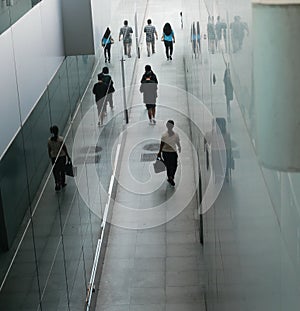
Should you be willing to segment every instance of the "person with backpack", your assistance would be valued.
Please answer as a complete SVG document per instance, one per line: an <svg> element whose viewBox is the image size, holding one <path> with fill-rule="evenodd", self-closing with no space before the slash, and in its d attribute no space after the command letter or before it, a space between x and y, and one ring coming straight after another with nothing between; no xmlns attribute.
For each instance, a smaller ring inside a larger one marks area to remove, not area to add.
<svg viewBox="0 0 300 311"><path fill-rule="evenodd" d="M171 26L170 23L166 23L163 28L162 42L163 41L165 45L165 47L167 60L172 60L173 48L173 43L175 43L175 36Z"/></svg>
<svg viewBox="0 0 300 311"><path fill-rule="evenodd" d="M145 71L142 77L141 82L142 84L146 79L147 72L148 74L149 72L151 76L150 80L154 81L157 85L158 84L158 80L156 75L153 71L150 65L146 65L145 67Z"/></svg>
<svg viewBox="0 0 300 311"><path fill-rule="evenodd" d="M113 93L115 92L114 83L110 75L109 74L109 68L107 67L103 67L102 72L102 81L106 84L107 88L107 92L105 106L104 108L106 112L106 106L108 102L112 111L114 107L113 102Z"/></svg>
<svg viewBox="0 0 300 311"><path fill-rule="evenodd" d="M132 27L128 26L128 21L126 20L124 20L124 25L121 29L120 27L119 37L119 41L121 41L121 37L123 39L124 53L126 55L127 55L129 59L131 57L131 53L132 37L131 37L133 32Z"/></svg>
<svg viewBox="0 0 300 311"><path fill-rule="evenodd" d="M98 75L98 82L94 84L93 89L92 91L95 96L95 101L97 106L98 118L98 126L102 126L105 124L103 123L104 119L106 110L105 108L106 102L106 97L108 92L108 88L107 84L103 81L103 74L101 73L99 74Z"/></svg>
<svg viewBox="0 0 300 311"><path fill-rule="evenodd" d="M108 26L102 38L102 46L104 49L105 64L108 60L108 63L110 63L111 57L111 44L115 43L114 42L113 37L112 39L110 28L109 30Z"/></svg>
<svg viewBox="0 0 300 311"><path fill-rule="evenodd" d="M67 157L69 162L71 160L67 150L67 148L64 142L64 137L57 135L59 134L59 130L58 126L54 125L50 127L50 132L52 135L48 140L48 154L53 166L53 173L55 181L55 191L59 191L67 185L65 182L65 169L66 159Z"/></svg>
<svg viewBox="0 0 300 311"><path fill-rule="evenodd" d="M151 125L155 125L156 123L155 116L156 112L156 108L157 88L157 83L156 83L152 80L151 79L151 74L149 71L146 75L146 79L142 82L140 88L140 92L143 93L143 100L145 104L148 111L149 123Z"/></svg>

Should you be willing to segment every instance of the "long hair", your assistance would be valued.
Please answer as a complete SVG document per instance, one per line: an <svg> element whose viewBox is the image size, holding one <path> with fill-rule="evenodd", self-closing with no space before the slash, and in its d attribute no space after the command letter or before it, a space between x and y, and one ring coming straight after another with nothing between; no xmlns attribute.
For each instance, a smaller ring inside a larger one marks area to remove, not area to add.
<svg viewBox="0 0 300 311"><path fill-rule="evenodd" d="M171 25L168 23L166 23L163 28L163 30L164 34L168 36L171 35L172 31Z"/></svg>
<svg viewBox="0 0 300 311"><path fill-rule="evenodd" d="M110 36L111 32L109 28L108 26L103 36L103 38L108 39Z"/></svg>

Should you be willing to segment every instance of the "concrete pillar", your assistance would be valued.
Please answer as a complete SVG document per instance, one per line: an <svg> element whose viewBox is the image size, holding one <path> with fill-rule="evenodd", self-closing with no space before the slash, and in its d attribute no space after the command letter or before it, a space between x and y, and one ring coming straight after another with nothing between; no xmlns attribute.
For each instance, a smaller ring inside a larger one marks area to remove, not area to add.
<svg viewBox="0 0 300 311"><path fill-rule="evenodd" d="M281 0L252 0L253 12L253 98L256 110L257 148L260 162L266 167L281 171L300 171L300 42L299 38L300 32L300 0L291 0L287 1Z"/></svg>

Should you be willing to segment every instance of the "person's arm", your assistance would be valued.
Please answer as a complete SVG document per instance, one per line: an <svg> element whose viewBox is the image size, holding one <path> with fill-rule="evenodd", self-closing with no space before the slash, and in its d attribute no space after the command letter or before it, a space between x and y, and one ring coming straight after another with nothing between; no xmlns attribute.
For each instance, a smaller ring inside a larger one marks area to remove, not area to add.
<svg viewBox="0 0 300 311"><path fill-rule="evenodd" d="M156 37L156 40L158 40L158 35L156 29L155 29L154 33Z"/></svg>
<svg viewBox="0 0 300 311"><path fill-rule="evenodd" d="M161 158L161 155L162 149L165 143L162 141L161 140L160 146L159 153L158 151L157 157Z"/></svg>
<svg viewBox="0 0 300 311"><path fill-rule="evenodd" d="M178 139L177 140L178 152L181 153L181 146L179 136L177 136Z"/></svg>
<svg viewBox="0 0 300 311"><path fill-rule="evenodd" d="M70 160L71 160L70 156L69 156L67 148L65 144L63 144L62 150L64 150L69 161Z"/></svg>
<svg viewBox="0 0 300 311"><path fill-rule="evenodd" d="M175 36L173 31L172 33L173 39L173 43L175 43Z"/></svg>
<svg viewBox="0 0 300 311"><path fill-rule="evenodd" d="M121 41L122 32L122 28L121 27L119 34L119 41Z"/></svg>

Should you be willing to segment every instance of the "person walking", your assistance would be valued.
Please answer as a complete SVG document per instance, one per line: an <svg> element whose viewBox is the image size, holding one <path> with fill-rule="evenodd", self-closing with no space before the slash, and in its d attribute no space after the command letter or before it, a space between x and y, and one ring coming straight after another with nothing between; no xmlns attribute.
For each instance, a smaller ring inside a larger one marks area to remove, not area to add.
<svg viewBox="0 0 300 311"><path fill-rule="evenodd" d="M146 107L148 111L149 124L151 125L155 125L156 123L155 116L156 112L156 108L157 88L157 83L156 83L152 80L151 79L151 74L149 71L146 75L146 79L142 82L140 88L140 92L143 93L143 100L146 105Z"/></svg>
<svg viewBox="0 0 300 311"><path fill-rule="evenodd" d="M113 102L113 94L115 91L114 87L114 83L110 75L109 74L109 68L107 67L103 67L102 72L102 81L106 84L107 88L107 92L105 106L104 108L106 113L106 106L108 102L112 111L114 107Z"/></svg>
<svg viewBox="0 0 300 311"><path fill-rule="evenodd" d="M146 65L145 68L145 72L142 77L141 82L142 84L146 79L147 72L148 74L149 72L151 76L150 79L156 83L157 84L158 84L158 80L156 75L153 71L150 65Z"/></svg>
<svg viewBox="0 0 300 311"><path fill-rule="evenodd" d="M175 186L175 182L174 179L178 164L178 158L177 149L180 154L181 150L180 138L178 134L174 132L173 128L174 128L174 120L168 120L166 124L167 130L162 136L161 139L160 148L157 157L162 159L166 167L167 171L167 180L171 186Z"/></svg>
<svg viewBox="0 0 300 311"><path fill-rule="evenodd" d="M59 131L58 126L54 125L50 127L50 132L52 135L48 140L48 154L50 159L53 166L53 173L55 181L55 191L59 191L67 185L65 182L65 171L66 157L70 162L70 157L68 153L67 148L63 141L64 141L63 137L58 135Z"/></svg>
<svg viewBox="0 0 300 311"><path fill-rule="evenodd" d="M111 44L115 43L114 42L113 37L112 39L110 28L109 30L108 26L102 38L102 46L104 49L105 64L108 61L110 64L111 56Z"/></svg>
<svg viewBox="0 0 300 311"><path fill-rule="evenodd" d="M163 41L165 45L165 47L167 60L172 60L173 48L173 43L175 43L175 37L174 32L171 27L170 23L166 23L163 28L162 42Z"/></svg>
<svg viewBox="0 0 300 311"><path fill-rule="evenodd" d="M104 81L103 80L103 74L101 73L99 74L98 75L98 82L94 84L93 89L92 91L95 96L95 101L97 106L98 116L98 126L102 126L104 125L103 122L105 115L106 109L105 111L106 97L108 91L108 87Z"/></svg>
<svg viewBox="0 0 300 311"><path fill-rule="evenodd" d="M209 16L207 25L207 29L208 45L208 49L210 53L214 54L215 52L215 43L216 37L215 33L214 18Z"/></svg>
<svg viewBox="0 0 300 311"><path fill-rule="evenodd" d="M132 37L131 37L133 32L132 27L128 26L128 21L126 20L124 20L124 25L121 29L120 27L119 37L119 41L121 41L121 37L123 39L124 53L126 55L127 55L129 59L131 57L131 53Z"/></svg>
<svg viewBox="0 0 300 311"><path fill-rule="evenodd" d="M155 26L152 25L152 23L151 19L149 19L147 20L147 24L144 28L144 32L146 33L146 37L147 53L148 57L150 57L150 46L152 49L152 54L156 53L155 52L155 36L157 41L158 39L158 37Z"/></svg>

